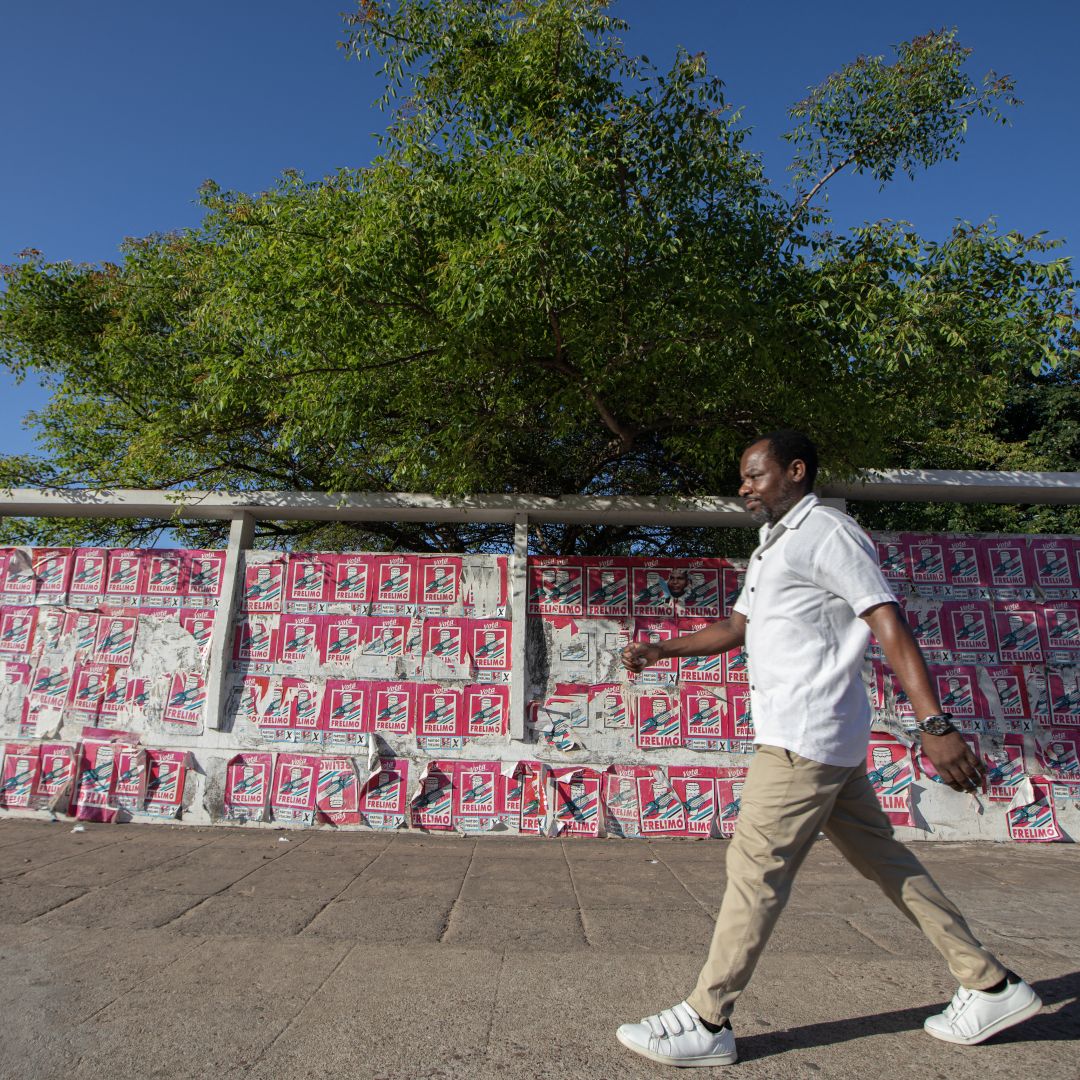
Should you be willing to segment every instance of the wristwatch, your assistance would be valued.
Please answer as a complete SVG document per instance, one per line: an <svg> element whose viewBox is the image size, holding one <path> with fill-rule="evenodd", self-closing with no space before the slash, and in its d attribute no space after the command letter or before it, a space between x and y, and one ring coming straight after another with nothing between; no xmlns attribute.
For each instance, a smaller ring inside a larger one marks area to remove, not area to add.
<svg viewBox="0 0 1080 1080"><path fill-rule="evenodd" d="M958 730L952 723L952 715L946 712L934 714L916 722L915 726L920 732L936 736L942 736Z"/></svg>

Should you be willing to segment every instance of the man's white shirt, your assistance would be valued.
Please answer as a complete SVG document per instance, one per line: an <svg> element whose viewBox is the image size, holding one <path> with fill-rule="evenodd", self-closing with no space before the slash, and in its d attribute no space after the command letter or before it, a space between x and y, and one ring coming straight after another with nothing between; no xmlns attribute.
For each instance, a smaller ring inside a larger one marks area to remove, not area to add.
<svg viewBox="0 0 1080 1080"><path fill-rule="evenodd" d="M875 606L896 599L880 571L874 545L852 517L822 504L812 492L797 503L777 524L760 529L759 544L749 562L744 587L734 609L745 616L751 706L756 744L780 747L824 764L852 766L864 760L873 716L861 675L870 630L859 616Z"/></svg>

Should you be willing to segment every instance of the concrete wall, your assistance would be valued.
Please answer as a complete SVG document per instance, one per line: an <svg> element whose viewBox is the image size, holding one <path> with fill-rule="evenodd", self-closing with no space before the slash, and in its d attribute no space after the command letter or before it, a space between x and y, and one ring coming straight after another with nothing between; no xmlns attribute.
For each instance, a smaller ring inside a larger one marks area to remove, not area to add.
<svg viewBox="0 0 1080 1080"><path fill-rule="evenodd" d="M530 559L527 569L502 556L387 556L155 551L10 549L0 554L0 734L7 745L2 813L175 820L198 825L227 820L276 825L392 828L408 824L410 800L419 800L414 823L430 827L640 835L729 833L737 812L739 780L753 749L744 668L734 655L713 666L688 663L629 680L616 659L625 641L685 632L728 611L739 586L740 564L726 560ZM1080 736L1079 644L1066 631L1080 597L1080 551L1074 541L995 539L878 536L882 562L923 638L943 695L953 689L960 721L978 751L1005 771L1001 782L975 800L929 780L903 742L903 701L873 647L863 673L881 737L868 763L901 838L1009 840L1008 806L1023 775L1046 778L1023 796L1032 802L1045 793L1066 839L1080 831L1073 738ZM1021 836L1046 836L1046 806L1015 821ZM181 808L166 798L179 761L171 751L188 752ZM63 766L63 747L73 747L73 782L67 790L51 776ZM963 636L977 616L985 622L986 642ZM974 572L964 573L965 552L972 553ZM1065 573L1051 564L1060 549Z"/></svg>

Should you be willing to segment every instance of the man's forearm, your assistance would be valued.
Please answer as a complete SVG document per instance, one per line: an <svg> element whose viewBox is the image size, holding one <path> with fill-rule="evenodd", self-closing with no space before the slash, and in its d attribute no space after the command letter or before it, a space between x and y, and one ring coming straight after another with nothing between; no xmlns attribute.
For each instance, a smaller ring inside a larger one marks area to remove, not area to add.
<svg viewBox="0 0 1080 1080"><path fill-rule="evenodd" d="M941 705L921 650L908 625L894 605L884 605L867 619L884 653L887 662L897 676L916 714L919 719L941 712Z"/></svg>
<svg viewBox="0 0 1080 1080"><path fill-rule="evenodd" d="M739 615L732 618L718 621L697 632L673 638L657 644L662 658L709 656L725 652L743 645L745 640L745 620Z"/></svg>

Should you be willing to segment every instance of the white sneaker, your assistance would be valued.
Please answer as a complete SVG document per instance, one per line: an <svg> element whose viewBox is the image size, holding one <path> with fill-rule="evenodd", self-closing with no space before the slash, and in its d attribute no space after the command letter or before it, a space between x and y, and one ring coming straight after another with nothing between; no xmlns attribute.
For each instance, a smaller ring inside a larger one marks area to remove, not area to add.
<svg viewBox="0 0 1080 1080"><path fill-rule="evenodd" d="M997 994L960 987L943 1012L925 1019L924 1029L934 1037L948 1042L969 1045L981 1043L996 1034L1038 1013L1042 1006L1041 1000L1028 984L1015 976L1010 976L1006 988Z"/></svg>
<svg viewBox="0 0 1080 1080"><path fill-rule="evenodd" d="M640 1023L620 1025L616 1036L624 1046L655 1062L677 1066L710 1066L734 1064L737 1060L734 1035L729 1026L715 1033L709 1031L701 1024L699 1016L685 1001L655 1015L644 1018Z"/></svg>

